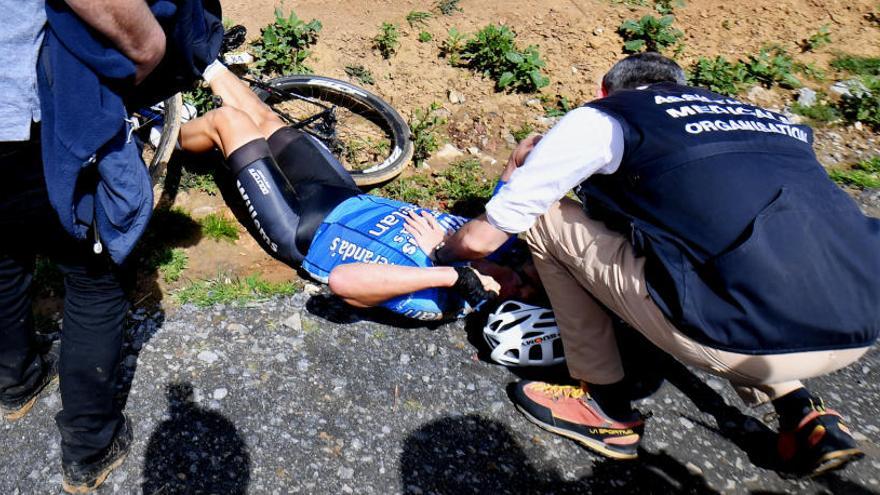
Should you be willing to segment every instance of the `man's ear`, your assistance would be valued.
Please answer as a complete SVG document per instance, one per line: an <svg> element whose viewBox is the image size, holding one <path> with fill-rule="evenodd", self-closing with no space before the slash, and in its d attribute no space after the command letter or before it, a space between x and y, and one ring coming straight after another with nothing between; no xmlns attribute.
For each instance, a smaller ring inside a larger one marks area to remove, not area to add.
<svg viewBox="0 0 880 495"><path fill-rule="evenodd" d="M600 83L598 88L597 95L598 98L604 98L608 96L608 92L606 86L605 88L604 82Z"/></svg>

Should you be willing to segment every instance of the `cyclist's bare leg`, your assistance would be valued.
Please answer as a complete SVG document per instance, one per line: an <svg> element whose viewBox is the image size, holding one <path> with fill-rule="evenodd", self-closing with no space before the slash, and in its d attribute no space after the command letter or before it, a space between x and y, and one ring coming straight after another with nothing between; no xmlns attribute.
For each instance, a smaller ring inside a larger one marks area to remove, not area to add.
<svg viewBox="0 0 880 495"><path fill-rule="evenodd" d="M233 107L247 114L267 139L273 133L286 125L272 110L269 106L262 102L256 94L240 79L227 68L219 71L213 76L209 85L213 93L221 98L224 106Z"/></svg>
<svg viewBox="0 0 880 495"><path fill-rule="evenodd" d="M204 115L181 126L179 141L182 149L190 152L197 153L209 151L216 147L227 157L238 148L251 141L265 138L261 130L247 114L240 110L230 106L225 106L210 111Z"/></svg>

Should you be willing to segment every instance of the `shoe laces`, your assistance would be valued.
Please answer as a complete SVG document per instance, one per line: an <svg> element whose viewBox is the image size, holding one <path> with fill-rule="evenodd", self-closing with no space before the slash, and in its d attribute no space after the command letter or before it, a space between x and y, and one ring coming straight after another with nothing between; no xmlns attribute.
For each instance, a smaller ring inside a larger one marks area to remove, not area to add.
<svg viewBox="0 0 880 495"><path fill-rule="evenodd" d="M555 399L562 398L580 399L586 395L586 392L579 387L567 385L562 385L546 384L546 383L539 386L541 391L551 396Z"/></svg>

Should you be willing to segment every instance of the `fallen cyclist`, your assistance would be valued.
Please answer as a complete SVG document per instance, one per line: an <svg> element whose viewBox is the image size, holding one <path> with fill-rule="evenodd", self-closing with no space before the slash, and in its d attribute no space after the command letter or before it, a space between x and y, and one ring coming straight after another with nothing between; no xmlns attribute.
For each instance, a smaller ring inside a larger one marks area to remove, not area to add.
<svg viewBox="0 0 880 495"><path fill-rule="evenodd" d="M309 134L287 126L257 95L220 63L213 64L203 75L214 93L222 99L223 106L181 126L180 148L197 153L219 148L225 156L261 244L273 256L294 267L301 267L315 279L329 284L331 291L355 307L381 306L406 317L422 320L436 320L466 315L490 298L528 300L538 293L535 282L538 278L531 263L515 270L486 259L456 266L436 266L425 249L415 242L411 232L417 232L432 244L467 222L465 218L426 209L410 204L362 193L342 165L319 140ZM513 157L523 157L535 144L536 137L524 142L511 159L501 178L502 183L519 164ZM512 255L517 249L508 245L492 258Z"/></svg>

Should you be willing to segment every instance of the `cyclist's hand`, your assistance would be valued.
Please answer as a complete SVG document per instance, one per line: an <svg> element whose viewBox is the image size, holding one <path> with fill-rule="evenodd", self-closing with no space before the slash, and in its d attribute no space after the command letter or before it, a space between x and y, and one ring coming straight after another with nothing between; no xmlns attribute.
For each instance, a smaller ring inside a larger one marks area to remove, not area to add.
<svg viewBox="0 0 880 495"><path fill-rule="evenodd" d="M427 256L431 257L435 248L445 240L448 234L445 228L438 222L434 216L429 213L424 211L420 214L411 209L405 219L406 223L405 230L412 235L416 243Z"/></svg>
<svg viewBox="0 0 880 495"><path fill-rule="evenodd" d="M454 267L458 277L452 288L452 290L459 295L472 306L475 307L484 301L497 298L500 292L500 285L492 278L482 274L471 267L465 266L458 266Z"/></svg>
<svg viewBox="0 0 880 495"><path fill-rule="evenodd" d="M501 288L500 283L490 276L481 273L477 270L473 269L481 283L485 291L493 293L497 296L500 292Z"/></svg>

